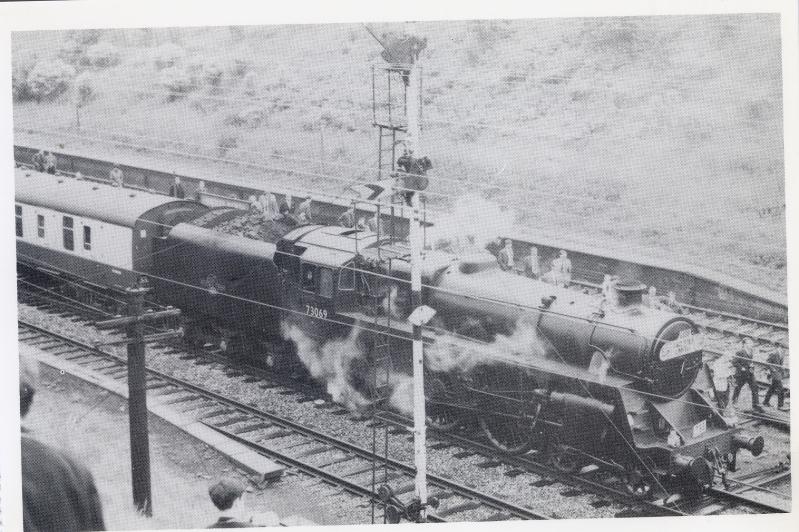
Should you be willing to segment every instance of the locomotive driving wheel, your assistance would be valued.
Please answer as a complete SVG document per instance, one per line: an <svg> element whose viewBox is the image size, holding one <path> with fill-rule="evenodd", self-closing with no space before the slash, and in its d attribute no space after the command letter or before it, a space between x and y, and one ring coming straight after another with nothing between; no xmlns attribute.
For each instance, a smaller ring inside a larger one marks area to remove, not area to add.
<svg viewBox="0 0 799 532"><path fill-rule="evenodd" d="M451 405L457 401L455 394L455 384L450 377L442 373L435 373L425 369L425 389L427 422L429 426L438 431L447 432L453 431L461 426L465 422L464 410Z"/></svg>
<svg viewBox="0 0 799 532"><path fill-rule="evenodd" d="M532 405L525 400L526 391L536 388L534 380L523 373L507 367L490 367L481 367L476 370L476 385L485 392L485 398L479 406L479 426L494 447L509 454L524 454L541 443L542 438L536 427L542 408L541 403L536 404L532 418L529 414Z"/></svg>
<svg viewBox="0 0 799 532"><path fill-rule="evenodd" d="M586 463L585 458L581 455L568 447L561 445L553 445L550 450L549 461L556 470L570 474L578 472Z"/></svg>
<svg viewBox="0 0 799 532"><path fill-rule="evenodd" d="M493 446L502 451L511 454L522 454L531 450L536 445L536 437L529 420L496 413L480 414L479 421L480 427Z"/></svg>

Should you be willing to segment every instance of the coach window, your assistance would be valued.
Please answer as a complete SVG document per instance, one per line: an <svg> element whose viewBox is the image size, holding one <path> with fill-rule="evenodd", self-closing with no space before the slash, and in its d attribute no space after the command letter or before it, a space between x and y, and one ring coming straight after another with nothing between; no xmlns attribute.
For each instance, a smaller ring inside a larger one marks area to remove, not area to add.
<svg viewBox="0 0 799 532"><path fill-rule="evenodd" d="M42 215L37 215L37 227L38 237L40 238L44 238L45 236L45 217Z"/></svg>
<svg viewBox="0 0 799 532"><path fill-rule="evenodd" d="M83 245L85 250L91 250L91 227L83 225Z"/></svg>
<svg viewBox="0 0 799 532"><path fill-rule="evenodd" d="M315 292L316 288L316 266L312 264L303 263L302 266L302 290L310 292Z"/></svg>
<svg viewBox="0 0 799 532"><path fill-rule="evenodd" d="M63 247L68 250L74 250L74 221L72 217L64 216L63 219Z"/></svg>
<svg viewBox="0 0 799 532"><path fill-rule="evenodd" d="M22 237L23 235L22 207L19 205L15 205L15 213L16 235L18 237Z"/></svg>
<svg viewBox="0 0 799 532"><path fill-rule="evenodd" d="M319 296L327 298L333 298L334 284L333 270L329 268L319 268Z"/></svg>

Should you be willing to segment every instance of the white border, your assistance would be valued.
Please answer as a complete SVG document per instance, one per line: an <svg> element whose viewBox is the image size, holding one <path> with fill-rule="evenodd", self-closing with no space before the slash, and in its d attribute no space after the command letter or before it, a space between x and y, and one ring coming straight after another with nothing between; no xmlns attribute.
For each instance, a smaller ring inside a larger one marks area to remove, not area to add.
<svg viewBox="0 0 799 532"><path fill-rule="evenodd" d="M276 24L496 18L530 18L675 15L769 12L781 13L783 75L784 143L788 228L797 220L795 199L799 189L794 181L799 163L797 152L797 97L799 93L797 70L799 63L796 0L662 0L658 1L628 0L560 0L556 2L528 2L501 0L480 1L470 0L406 0L391 3L374 0L293 0L289 2L265 2L230 0L222 2L174 0L152 1L85 0L78 2L0 2L0 168L6 169L0 187L2 195L0 245L3 251L0 266L0 336L4 341L3 367L0 373L0 413L4 430L0 436L2 520L4 530L22 530L19 461L19 424L17 388L16 330L12 319L15 314L15 271L12 215L13 181L9 178L13 164L13 137L11 99L10 32L25 30L133 27L206 26ZM522 530L640 530L644 528L671 529L701 527L703 531L748 529L767 526L769 531L798 530L794 514L764 516L732 516L701 518L619 519L611 520L502 523L503 529ZM794 309L797 302L794 274L797 255L796 230L788 230L789 306ZM447 529L491 529L496 523L447 525ZM790 332L791 345L796 345L797 330ZM797 441L793 437L791 454L796 455ZM795 410L791 418L794 423L799 415ZM794 481L794 501L798 490ZM345 527L325 528L344 531Z"/></svg>

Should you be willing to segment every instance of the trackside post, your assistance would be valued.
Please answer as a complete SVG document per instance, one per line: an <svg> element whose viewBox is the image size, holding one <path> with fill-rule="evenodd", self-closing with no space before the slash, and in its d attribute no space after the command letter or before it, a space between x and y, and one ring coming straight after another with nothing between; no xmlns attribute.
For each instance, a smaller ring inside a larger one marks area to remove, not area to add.
<svg viewBox="0 0 799 532"><path fill-rule="evenodd" d="M148 517L152 517L152 503L149 446L146 369L145 358L145 343L155 338L144 336L144 326L180 316L180 311L175 308L157 312L144 312L144 297L151 289L143 287L135 287L126 289L128 300L128 316L103 321L96 324L99 329L127 328L127 355L129 418L133 501L138 511ZM159 339L181 335L179 330L155 335ZM116 344L121 342L110 342Z"/></svg>

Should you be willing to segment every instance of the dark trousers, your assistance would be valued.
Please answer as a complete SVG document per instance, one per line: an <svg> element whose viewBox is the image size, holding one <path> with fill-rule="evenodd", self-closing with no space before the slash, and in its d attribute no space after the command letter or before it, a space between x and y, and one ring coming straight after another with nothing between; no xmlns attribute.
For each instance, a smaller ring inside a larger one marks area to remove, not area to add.
<svg viewBox="0 0 799 532"><path fill-rule="evenodd" d="M781 379L772 379L764 399L764 404L768 406L772 395L776 394L778 403L777 404L778 408L782 408L784 404L785 390Z"/></svg>
<svg viewBox="0 0 799 532"><path fill-rule="evenodd" d="M737 373L735 376L735 383L732 398L732 402L734 405L737 401L741 390L744 385L748 383L752 396L752 407L755 408L759 406L758 387L756 382L754 372L747 372L745 373Z"/></svg>
<svg viewBox="0 0 799 532"><path fill-rule="evenodd" d="M724 391L718 390L715 393L715 395L719 409L723 411L727 407L729 395L729 389L722 390Z"/></svg>

